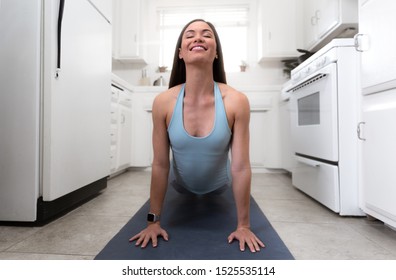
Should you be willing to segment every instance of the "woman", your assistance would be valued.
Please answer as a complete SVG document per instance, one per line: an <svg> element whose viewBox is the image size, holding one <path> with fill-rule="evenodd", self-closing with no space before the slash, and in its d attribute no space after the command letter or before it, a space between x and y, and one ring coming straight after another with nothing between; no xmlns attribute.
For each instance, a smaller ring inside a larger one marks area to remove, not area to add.
<svg viewBox="0 0 396 280"><path fill-rule="evenodd" d="M179 192L196 194L219 193L228 187L232 187L237 209L237 229L228 236L229 244L235 239L239 240L240 250L244 251L246 244L252 253L265 246L250 229L250 220L249 216L250 200L251 168L249 158L249 128L250 110L247 98L226 84L221 47L217 32L211 23L198 19L190 22L183 29L178 39L170 81L169 89L156 97L153 104L153 143L154 157L152 167L150 198L150 210L147 228L132 237L130 241L136 240L136 245L144 248L151 240L153 248L157 246L159 235L168 241L168 234L161 226L159 218L168 185L173 185ZM170 164L169 151L172 146L172 161ZM231 148L231 163L227 157Z"/></svg>

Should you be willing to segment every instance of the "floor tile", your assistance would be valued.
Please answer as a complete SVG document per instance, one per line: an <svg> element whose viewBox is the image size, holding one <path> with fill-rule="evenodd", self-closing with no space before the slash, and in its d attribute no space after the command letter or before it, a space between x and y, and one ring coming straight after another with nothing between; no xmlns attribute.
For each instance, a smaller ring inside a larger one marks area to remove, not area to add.
<svg viewBox="0 0 396 280"><path fill-rule="evenodd" d="M25 239L36 233L40 228L36 227L18 226L0 226L0 252L12 246L12 245Z"/></svg>
<svg viewBox="0 0 396 280"><path fill-rule="evenodd" d="M128 219L124 217L104 216L90 216L68 215L42 228L33 235L9 248L7 252L31 253L69 255L71 254L78 255L95 255L107 244L108 240L116 234L122 226L126 223Z"/></svg>
<svg viewBox="0 0 396 280"><path fill-rule="evenodd" d="M28 253L20 254L22 253L4 252L0 252L0 260L93 260L95 256L94 255L90 256L78 255L66 255L46 254L40 254Z"/></svg>
<svg viewBox="0 0 396 280"><path fill-rule="evenodd" d="M396 257L386 249L376 244L354 230L341 224L317 223L297 223L273 222L272 224L295 258L302 260L348 260L352 259L359 260L372 260L393 259Z"/></svg>

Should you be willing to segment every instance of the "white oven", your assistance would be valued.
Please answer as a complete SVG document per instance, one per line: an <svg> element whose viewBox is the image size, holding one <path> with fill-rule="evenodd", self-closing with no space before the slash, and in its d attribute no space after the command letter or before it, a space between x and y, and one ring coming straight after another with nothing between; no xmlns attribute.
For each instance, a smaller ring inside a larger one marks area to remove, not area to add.
<svg viewBox="0 0 396 280"><path fill-rule="evenodd" d="M293 185L333 211L342 215L364 215L358 206L357 143L357 135L356 131L359 96L359 60L359 56L354 47L353 39L335 39L291 71L291 84L285 89L290 95L290 108L291 134L294 154L298 163L292 171L292 179Z"/></svg>
<svg viewBox="0 0 396 280"><path fill-rule="evenodd" d="M337 104L337 64L333 62L303 79L291 90L291 96L290 105L293 110L291 110L291 126L293 138L294 146L297 153L309 157L327 160L333 162L338 161L338 147Z"/></svg>

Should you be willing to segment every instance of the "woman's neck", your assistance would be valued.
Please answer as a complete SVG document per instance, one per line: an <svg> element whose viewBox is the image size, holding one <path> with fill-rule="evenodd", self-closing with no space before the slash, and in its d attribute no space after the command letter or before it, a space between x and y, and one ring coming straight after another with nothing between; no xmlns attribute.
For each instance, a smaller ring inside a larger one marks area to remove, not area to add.
<svg viewBox="0 0 396 280"><path fill-rule="evenodd" d="M214 83L213 76L213 72L212 68L204 68L190 67L186 69L186 81L185 90L186 94L193 93L195 96L205 94L213 94Z"/></svg>

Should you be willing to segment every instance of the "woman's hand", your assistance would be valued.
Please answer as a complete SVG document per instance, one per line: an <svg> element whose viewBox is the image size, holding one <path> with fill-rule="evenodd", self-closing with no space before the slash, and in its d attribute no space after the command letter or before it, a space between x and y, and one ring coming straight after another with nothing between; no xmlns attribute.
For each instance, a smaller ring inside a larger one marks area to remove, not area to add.
<svg viewBox="0 0 396 280"><path fill-rule="evenodd" d="M137 240L135 244L137 246L141 245L141 248L145 248L150 241L151 240L152 241L152 245L153 247L157 247L158 243L158 236L162 236L166 242L167 240L168 242L168 236L167 232L163 229L161 227L159 223L152 223L147 226L147 228L143 230L139 233L130 238L129 241L130 242Z"/></svg>
<svg viewBox="0 0 396 280"><path fill-rule="evenodd" d="M239 240L239 246L241 251L245 251L245 244L247 244L251 252L261 251L260 250L260 248L264 248L265 246L263 242L248 228L246 227L238 227L228 238L228 242L230 243L235 239Z"/></svg>

